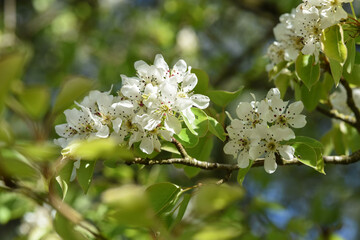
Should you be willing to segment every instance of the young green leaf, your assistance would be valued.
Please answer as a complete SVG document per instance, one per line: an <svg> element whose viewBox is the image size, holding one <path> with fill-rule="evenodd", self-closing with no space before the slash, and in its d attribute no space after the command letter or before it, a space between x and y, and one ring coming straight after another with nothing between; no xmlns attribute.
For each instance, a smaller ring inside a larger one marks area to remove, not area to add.
<svg viewBox="0 0 360 240"><path fill-rule="evenodd" d="M347 50L346 46L344 42L344 37L343 30L341 26L342 25L335 25L333 26L328 28L324 30L321 39L322 43L323 43L325 55L330 59L337 60L340 64L344 64L347 58Z"/></svg>
<svg viewBox="0 0 360 240"><path fill-rule="evenodd" d="M50 104L50 93L49 89L43 86L39 86L35 87L27 87L24 91L20 93L18 97L19 101L23 107L28 116L35 120L39 120L42 119L47 111Z"/></svg>
<svg viewBox="0 0 360 240"><path fill-rule="evenodd" d="M198 82L194 89L194 92L198 94L203 94L205 95L207 93L209 84L209 78L208 74L204 71L200 69L198 69L192 68L191 71L193 73L195 73L198 79Z"/></svg>
<svg viewBox="0 0 360 240"><path fill-rule="evenodd" d="M250 160L249 165L248 167L244 168L240 168L238 171L237 180L240 185L242 185L246 175L250 169L254 161Z"/></svg>
<svg viewBox="0 0 360 240"><path fill-rule="evenodd" d="M225 141L226 139L226 134L222 125L215 119L209 116L208 118L209 122L209 131L217 137L222 141Z"/></svg>
<svg viewBox="0 0 360 240"><path fill-rule="evenodd" d="M291 145L295 148L295 156L304 164L313 168L317 171L323 174L325 174L324 169L324 164L322 155L323 153L323 145L318 141L314 139L307 137L302 136L298 136L294 139L292 139L287 141L282 144L286 144Z"/></svg>
<svg viewBox="0 0 360 240"><path fill-rule="evenodd" d="M196 135L192 134L190 130L184 127L178 135L174 135L174 138L180 142L184 147L188 147L191 148L196 146L199 140L199 139Z"/></svg>
<svg viewBox="0 0 360 240"><path fill-rule="evenodd" d="M207 94L211 100L212 102L221 107L225 107L231 102L237 98L242 91L243 87L240 87L237 91L233 92L226 91L220 90L212 90L207 92Z"/></svg>
<svg viewBox="0 0 360 240"><path fill-rule="evenodd" d="M329 58L329 62L332 76L333 76L333 79L336 86L339 84L341 76L342 76L343 70L342 64L339 61Z"/></svg>
<svg viewBox="0 0 360 240"><path fill-rule="evenodd" d="M55 101L55 103L53 109L53 114L58 114L62 112L74 103L74 101L78 100L91 90L93 86L94 85L92 81L88 79L79 77L74 77L65 82L65 83L62 87Z"/></svg>
<svg viewBox="0 0 360 240"><path fill-rule="evenodd" d="M205 136L208 131L209 126L208 125L208 117L204 111L200 109L196 108L191 108L191 110L194 114L195 115L195 119L193 123L190 123L185 117L183 118L186 125L191 132L193 134L199 137L201 137Z"/></svg>
<svg viewBox="0 0 360 240"><path fill-rule="evenodd" d="M355 63L356 50L355 39L351 38L347 41L346 45L347 49L347 58L344 65L344 69L349 75L352 71L353 67Z"/></svg>
<svg viewBox="0 0 360 240"><path fill-rule="evenodd" d="M170 209L171 210L178 199L181 193L181 188L178 186L174 184L166 182L162 183L159 183L152 185L146 189L146 192L149 198L151 204L156 214L160 214L164 213Z"/></svg>
<svg viewBox="0 0 360 240"><path fill-rule="evenodd" d="M1 113L5 100L6 97L13 81L17 79L20 76L23 69L25 63L24 58L24 54L19 52L15 52L17 53L6 54L8 55L2 55L0 58L0 73L1 71L0 78L0 113Z"/></svg>
<svg viewBox="0 0 360 240"><path fill-rule="evenodd" d="M315 63L315 57L312 55L304 55L300 53L296 61L295 65L296 73L298 76L309 90L310 90L313 85L319 80L320 76L320 66L319 62Z"/></svg>
<svg viewBox="0 0 360 240"><path fill-rule="evenodd" d="M78 182L82 189L84 193L85 194L86 194L91 184L95 166L96 162L97 161L84 161L82 160L80 164L79 170L78 168L77 171L77 178Z"/></svg>
<svg viewBox="0 0 360 240"><path fill-rule="evenodd" d="M305 108L309 111L313 111L316 107L318 104L321 97L322 85L323 84L319 81L312 87L310 91L309 90L305 85L302 85L300 90L301 96L301 100L304 104Z"/></svg>

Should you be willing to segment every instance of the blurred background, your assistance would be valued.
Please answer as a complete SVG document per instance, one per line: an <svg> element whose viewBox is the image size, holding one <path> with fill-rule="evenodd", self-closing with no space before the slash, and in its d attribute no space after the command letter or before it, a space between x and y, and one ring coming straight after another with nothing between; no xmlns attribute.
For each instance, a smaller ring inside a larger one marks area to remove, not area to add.
<svg viewBox="0 0 360 240"><path fill-rule="evenodd" d="M107 92L112 86L117 91L121 85L120 74L135 76L134 62L141 59L151 64L156 54L161 53L170 66L182 57L192 67L204 70L209 75L211 88L233 91L244 85L244 90L238 99L229 106L229 110L233 109L240 100L250 100L250 91L261 99L274 84L269 81L265 68L267 61L264 56L268 45L273 41L272 28L276 25L281 14L289 12L302 1L296 0L279 1L275 0L126 0L0 0L0 33L1 55L11 52L21 52L25 63L22 68L21 81L12 86L13 95L19 94L27 88L44 86L49 97L48 106L52 105L60 88L68 78L79 77L93 80L96 89ZM281 167L271 176L261 168L251 169L245 179L243 186L245 195L220 211L212 214L207 220L210 226L229 221L235 224L234 228L213 228L216 234L230 234L228 239L360 239L360 165L356 163L349 166L325 166L326 175L322 175L307 167ZM97 204L101 193L109 187L133 184L147 185L158 182L169 181L184 187L189 187L206 178L220 179L225 173L220 171L202 172L190 179L181 169L170 166L157 166L142 169L123 165L108 167L100 164L95 170L93 183L87 195L78 194L79 187L75 185L69 191L66 202L95 222L101 222L102 210ZM46 206L38 207L32 202L18 195L0 192L0 239L58 239L51 225L51 213ZM13 138L20 141L51 141L56 137L51 124L49 132L40 136L29 130L26 120L19 118L10 107L4 110L3 117L7 123L4 129L10 129ZM308 125L296 134L322 139L331 127L332 122L315 112L307 113ZM143 232L132 229L122 228L114 239L148 239ZM215 140L210 161L235 161L222 154L223 143ZM185 217L183 226L177 230L179 234L191 228L191 217ZM289 89L285 98L293 101L293 92ZM54 121L59 123L65 120L60 114ZM236 184L236 174L230 178L230 184ZM324 142L331 146L331 140L324 138ZM350 153L345 148L336 153ZM360 5L355 0L355 10L359 9ZM36 119L38 126L45 123Z"/></svg>

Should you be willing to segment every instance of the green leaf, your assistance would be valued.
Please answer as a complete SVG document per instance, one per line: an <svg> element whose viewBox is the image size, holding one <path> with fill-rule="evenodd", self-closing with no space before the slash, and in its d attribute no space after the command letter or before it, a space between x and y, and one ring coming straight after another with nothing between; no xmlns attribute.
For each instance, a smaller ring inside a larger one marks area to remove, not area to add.
<svg viewBox="0 0 360 240"><path fill-rule="evenodd" d="M102 195L102 202L106 204L108 209L106 216L110 222L122 226L149 227L156 224L155 218L155 214L153 209L149 202L148 195L142 187L135 185L122 185L121 187L109 189L105 191Z"/></svg>
<svg viewBox="0 0 360 240"><path fill-rule="evenodd" d="M43 162L48 162L53 161L59 157L59 147L51 142L47 142L43 141L44 142L20 142L16 144L14 148L19 152L28 158L34 161Z"/></svg>
<svg viewBox="0 0 360 240"><path fill-rule="evenodd" d="M21 74L23 70L25 62L24 54L19 52L8 54L0 57L0 112L1 113L5 102L5 99L7 95L13 81L20 77Z"/></svg>
<svg viewBox="0 0 360 240"><path fill-rule="evenodd" d="M237 179L238 183L241 185L242 185L246 175L250 169L254 161L250 160L249 165L248 167L244 168L240 168L238 172Z"/></svg>
<svg viewBox="0 0 360 240"><path fill-rule="evenodd" d="M280 73L274 80L275 86L279 89L281 96L281 98L284 98L286 91L290 83L290 80L292 76L290 73Z"/></svg>
<svg viewBox="0 0 360 240"><path fill-rule="evenodd" d="M180 155L180 153L177 149L173 143L168 142L164 142L163 144L162 142L161 149L162 150L172 153Z"/></svg>
<svg viewBox="0 0 360 240"><path fill-rule="evenodd" d="M4 148L0 149L0 174L3 174L10 177L22 179L38 179L40 178L40 174L38 170L22 155L18 152L12 149L7 149Z"/></svg>
<svg viewBox="0 0 360 240"><path fill-rule="evenodd" d="M237 98L242 91L244 87L240 87L237 91L233 92L226 91L222 90L211 90L207 92L207 94L212 102L221 107L225 107L231 102Z"/></svg>
<svg viewBox="0 0 360 240"><path fill-rule="evenodd" d="M324 169L324 164L322 155L323 153L323 145L318 141L314 139L308 137L302 136L298 136L294 139L289 140L285 142L282 143L285 144L292 145L295 149L295 156L304 164L313 168L317 171L323 174L325 174Z"/></svg>
<svg viewBox="0 0 360 240"><path fill-rule="evenodd" d="M344 36L342 27L339 25L335 25L333 26L328 28L324 30L321 39L322 43L323 43L325 55L330 59L336 60L342 64L346 61L347 57L347 50L346 46L344 42Z"/></svg>
<svg viewBox="0 0 360 240"><path fill-rule="evenodd" d="M353 67L355 63L356 50L355 39L352 38L348 40L346 44L347 49L347 53L348 53L346 61L343 68L349 75L352 71Z"/></svg>
<svg viewBox="0 0 360 240"><path fill-rule="evenodd" d="M74 142L66 148L62 150L62 154L66 156L66 155L70 155L70 156L75 158L80 158L84 160L96 160L100 159L111 160L121 160L119 159L126 160L133 159L133 154L130 150L125 147L120 147L116 141L111 138L105 139L96 139L88 141L87 140Z"/></svg>
<svg viewBox="0 0 360 240"><path fill-rule="evenodd" d="M222 125L215 119L209 116L208 118L209 122L209 131L217 137L222 141L225 141L226 139L226 134Z"/></svg>
<svg viewBox="0 0 360 240"><path fill-rule="evenodd" d="M288 62L284 61L283 61L279 63L273 67L274 68L269 71L269 80L272 80L278 77L278 74L281 73L281 69L282 70L287 66Z"/></svg>
<svg viewBox="0 0 360 240"><path fill-rule="evenodd" d="M193 123L191 123L186 119L188 118L183 117L185 123L188 128L191 132L193 134L197 136L201 137L205 136L209 128L208 117L204 111L200 109L196 108L191 108L191 110L194 114L195 115L195 119Z"/></svg>
<svg viewBox="0 0 360 240"><path fill-rule="evenodd" d="M214 213L214 212L219 211L224 209L233 202L240 199L243 195L242 189L238 187L233 187L226 185L207 184L201 187L198 191L195 199L194 205L194 209L198 214L202 216Z"/></svg>
<svg viewBox="0 0 360 240"><path fill-rule="evenodd" d="M201 170L201 169L194 167L188 166L186 166L183 168L185 173L188 178L192 178L199 174Z"/></svg>
<svg viewBox="0 0 360 240"><path fill-rule="evenodd" d="M329 62L332 76L333 76L333 79L336 86L338 85L342 76L343 70L342 64L336 60L329 58Z"/></svg>
<svg viewBox="0 0 360 240"><path fill-rule="evenodd" d="M61 239L74 240L84 240L88 239L79 232L74 229L75 225L67 219L58 213L57 213L54 220L54 225L55 231L63 238Z"/></svg>
<svg viewBox="0 0 360 240"><path fill-rule="evenodd" d="M203 161L208 161L210 157L213 147L213 138L211 137L206 137L199 139L199 142L196 148L186 148L187 153L192 157L198 160Z"/></svg>
<svg viewBox="0 0 360 240"><path fill-rule="evenodd" d="M313 85L319 80L320 76L320 66L319 62L315 64L315 56L311 55L304 55L300 53L296 60L295 66L296 72L296 73L309 90L310 90Z"/></svg>
<svg viewBox="0 0 360 240"><path fill-rule="evenodd" d="M174 135L174 138L180 142L184 147L190 147L188 148L194 147L196 146L199 140L199 138L193 134L192 134L190 130L184 127L178 135Z"/></svg>
<svg viewBox="0 0 360 240"><path fill-rule="evenodd" d="M35 87L26 87L18 96L19 101L23 107L25 111L31 118L35 120L39 120L43 118L47 111L50 105L50 92L48 88L44 86L37 86Z"/></svg>
<svg viewBox="0 0 360 240"><path fill-rule="evenodd" d="M360 64L354 64L354 65L350 74L345 71L343 71L344 78L351 84L353 84L359 86L360 86Z"/></svg>
<svg viewBox="0 0 360 240"><path fill-rule="evenodd" d="M85 194L86 194L90 186L92 179L96 162L94 161L85 161L81 160L79 169L77 169L77 178L78 182L82 189L84 193Z"/></svg>
<svg viewBox="0 0 360 240"><path fill-rule="evenodd" d="M69 107L74 103L74 101L78 100L85 96L93 87L93 85L94 85L92 81L88 79L79 77L73 77L66 81L64 85L62 87L55 101L55 103L53 109L53 114L58 114L62 112Z"/></svg>
<svg viewBox="0 0 360 240"><path fill-rule="evenodd" d="M198 82L193 91L196 93L201 94L206 94L208 90L209 82L209 78L208 74L204 71L200 69L198 69L192 68L191 71L193 73L195 73L198 79Z"/></svg>
<svg viewBox="0 0 360 240"><path fill-rule="evenodd" d="M303 85L302 84L300 92L301 94L301 100L304 104L305 108L309 111L313 111L316 107L318 104L321 97L322 88L322 84L323 83L319 82L312 87L310 91Z"/></svg>
<svg viewBox="0 0 360 240"><path fill-rule="evenodd" d="M323 100L327 100L330 92L332 88L334 85L334 81L331 75L327 72L325 72L323 76L324 76L322 83L321 92L321 99Z"/></svg>
<svg viewBox="0 0 360 240"><path fill-rule="evenodd" d="M0 119L0 146L7 145L9 145L13 143L14 138L14 134L11 127L10 126L5 120Z"/></svg>
<svg viewBox="0 0 360 240"><path fill-rule="evenodd" d="M191 198L191 195L189 194L184 194L177 214L172 224L171 228L173 227L181 221L184 215L187 208L189 202Z"/></svg>
<svg viewBox="0 0 360 240"><path fill-rule="evenodd" d="M163 183L159 183L152 185L146 189L146 192L149 198L151 204L156 214L161 214L173 208L181 193L181 188L178 186L171 183L165 182Z"/></svg>

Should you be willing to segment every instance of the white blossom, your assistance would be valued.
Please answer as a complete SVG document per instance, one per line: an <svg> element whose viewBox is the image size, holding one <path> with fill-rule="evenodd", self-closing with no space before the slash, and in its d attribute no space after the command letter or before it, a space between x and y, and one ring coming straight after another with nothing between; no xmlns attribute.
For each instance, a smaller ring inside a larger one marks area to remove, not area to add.
<svg viewBox="0 0 360 240"><path fill-rule="evenodd" d="M288 145L282 145L280 142L284 140L288 140L294 137L291 133L289 128L282 128L275 126L269 128L264 126L259 126L253 136L257 140L252 141L252 145L250 149L250 155L255 158L256 157L264 156L264 165L265 171L269 173L273 173L277 168L276 159L276 154L278 154L286 160L290 160L294 158L294 152L295 152L294 148Z"/></svg>

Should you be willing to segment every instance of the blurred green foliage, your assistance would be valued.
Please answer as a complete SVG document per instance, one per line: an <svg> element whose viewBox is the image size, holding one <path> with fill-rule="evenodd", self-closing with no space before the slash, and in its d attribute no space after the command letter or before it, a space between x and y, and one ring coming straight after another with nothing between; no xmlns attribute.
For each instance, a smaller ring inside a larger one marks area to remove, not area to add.
<svg viewBox="0 0 360 240"><path fill-rule="evenodd" d="M54 145L54 125L64 122L63 110L72 107L93 88L108 91L113 84L113 92L121 87L120 74L134 75L133 63L140 59L150 62L157 53L162 53L170 64L183 57L199 77L198 93L208 94L217 105L205 113L198 109L196 125L180 134L178 140L192 143L185 146L189 154L197 159L224 162L233 161L224 156L222 150L225 137L222 126L225 122L224 106L231 102L228 110L233 109L238 100L246 98L248 91L263 96L273 84L269 81L265 69L266 62L263 57L267 45L272 39L272 30L282 13L288 12L301 1L253 0L204 1L179 0L68 0L64 1L47 0L1 1L0 24L0 176L11 176L11 181L21 181L28 189L32 189L42 196L53 184L64 201L97 226L108 239L194 239L198 240L253 239L360 239L360 185L358 180L359 164L348 166L326 166L326 177L312 169L298 166L282 168L270 176L261 169L250 169L244 181L245 172L239 172L238 180L243 183L242 187L238 185L236 176L231 176L228 185L216 185L214 180L226 176L224 171L202 171L190 167L156 166L150 167L128 166L114 159L126 160L133 155L123 149L115 152L113 143L101 141L77 148L77 154L87 160L79 170L76 181L70 181L73 170L73 162L62 162L59 158L61 149ZM40 206L20 193L10 193L0 184L0 239L87 239L89 231L77 229L59 214L55 215L47 203ZM308 127L295 133L319 139L322 135L326 154L330 154L332 146L337 154L347 154L360 148L358 133L342 124L325 134L331 127L331 122L316 114L308 118ZM295 89L298 98L305 100L305 108L312 111L322 96L314 94L308 89L327 89L325 95L330 91L328 81L338 81L329 75L324 79L309 79L309 84ZM360 58L356 52L345 65L344 75L351 68L358 72ZM290 76L278 75L275 83L285 96ZM322 171L313 161L318 155L315 149L308 164ZM16 29L12 28L11 20L6 17L7 13L16 17ZM48 175L55 172L59 175L56 182L51 181ZM174 154L179 153L171 146L161 146ZM358 78L349 76L350 83L359 84ZM100 157L110 153L114 154L106 159ZM12 12L11 3L16 3L16 9ZM162 152L159 157L171 154ZM201 124L208 127L196 127Z"/></svg>

